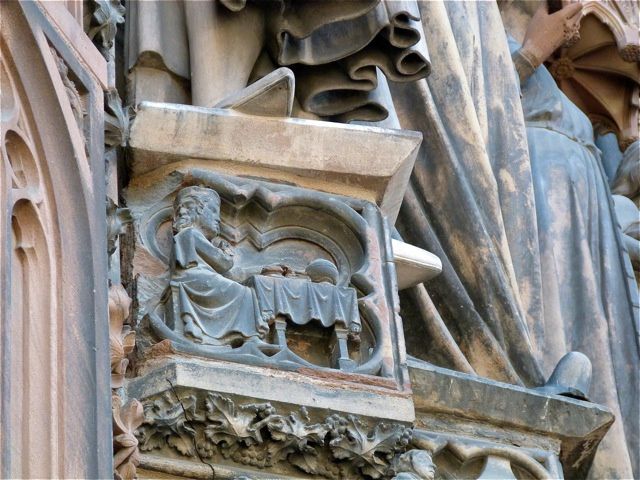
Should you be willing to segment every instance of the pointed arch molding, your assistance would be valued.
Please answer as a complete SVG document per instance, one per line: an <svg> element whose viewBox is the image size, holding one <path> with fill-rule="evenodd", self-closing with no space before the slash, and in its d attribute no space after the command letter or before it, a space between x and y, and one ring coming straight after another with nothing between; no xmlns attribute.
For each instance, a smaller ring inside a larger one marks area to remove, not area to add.
<svg viewBox="0 0 640 480"><path fill-rule="evenodd" d="M615 39L620 54L625 61L630 62L636 62L640 61L640 45L637 16L638 10L631 7L630 11L623 11L621 5L610 0L604 1L601 0L597 1L589 1L584 3L583 12L584 16L591 14L595 16L601 22L609 28ZM630 23L635 20L635 25Z"/></svg>
<svg viewBox="0 0 640 480"><path fill-rule="evenodd" d="M111 462L110 374L108 344L106 234L103 146L103 88L107 85L104 61L73 17L61 4L42 2L0 2L0 66L2 82L0 188L0 355L1 366L0 417L3 432L11 432L0 437L0 477L5 478L107 478L112 475Z"/></svg>

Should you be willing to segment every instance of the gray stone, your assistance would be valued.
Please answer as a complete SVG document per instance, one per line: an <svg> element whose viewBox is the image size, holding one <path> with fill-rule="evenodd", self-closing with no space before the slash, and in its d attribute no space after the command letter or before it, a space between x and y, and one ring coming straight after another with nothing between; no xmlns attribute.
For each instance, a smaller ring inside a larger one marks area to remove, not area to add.
<svg viewBox="0 0 640 480"><path fill-rule="evenodd" d="M597 447L614 420L613 414L603 406L562 396L546 394L525 388L484 379L432 366L423 362L412 360L409 365L413 391L417 425L425 425L430 430L466 435L495 442L509 444L516 443L523 447L550 451L559 457L566 478L583 478L591 464Z"/></svg>
<svg viewBox="0 0 640 480"><path fill-rule="evenodd" d="M367 200L377 203L392 223L396 218L421 140L421 135L413 132L361 126L353 126L310 120L249 116L227 110L180 105L143 102L138 107L137 114L131 125L130 141L132 174L136 176L148 173L170 163L174 169L186 164L197 165L222 173L265 178L313 189Z"/></svg>
<svg viewBox="0 0 640 480"><path fill-rule="evenodd" d="M295 78L290 69L283 67L272 72L243 89L220 101L214 108L226 108L250 115L281 117L290 117L293 109L295 85Z"/></svg>

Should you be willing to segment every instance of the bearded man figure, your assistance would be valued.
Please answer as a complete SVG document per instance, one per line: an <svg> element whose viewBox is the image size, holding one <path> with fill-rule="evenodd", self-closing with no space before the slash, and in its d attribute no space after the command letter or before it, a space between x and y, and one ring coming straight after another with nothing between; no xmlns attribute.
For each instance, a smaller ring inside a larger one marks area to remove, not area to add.
<svg viewBox="0 0 640 480"><path fill-rule="evenodd" d="M171 280L165 296L167 323L170 328L194 342L206 345L224 347L238 347L248 340L264 336L268 328L258 313L255 296L249 288L222 275L233 267L233 258L229 244L219 237L220 197L216 192L208 188L195 186L180 190L174 202L173 244L170 262Z"/></svg>

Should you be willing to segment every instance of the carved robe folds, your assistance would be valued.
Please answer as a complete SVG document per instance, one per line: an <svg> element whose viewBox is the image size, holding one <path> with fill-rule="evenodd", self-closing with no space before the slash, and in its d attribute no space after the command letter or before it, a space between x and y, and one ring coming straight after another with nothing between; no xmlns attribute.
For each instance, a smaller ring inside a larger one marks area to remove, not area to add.
<svg viewBox="0 0 640 480"><path fill-rule="evenodd" d="M256 304L251 289L221 275L233 266L231 258L220 249L214 246L196 229L192 227L181 231L174 236L173 250L174 254L171 264L173 268L170 286L172 308L166 310L171 317L171 327L179 331L183 328L183 334L193 337L197 342L212 345L226 345L252 337L263 336L268 328L257 313Z"/></svg>

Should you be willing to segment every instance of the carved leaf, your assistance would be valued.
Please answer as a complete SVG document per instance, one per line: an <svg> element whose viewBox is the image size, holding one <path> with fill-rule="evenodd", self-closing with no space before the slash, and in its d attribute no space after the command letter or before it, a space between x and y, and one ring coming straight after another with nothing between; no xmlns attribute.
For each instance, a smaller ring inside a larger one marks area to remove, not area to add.
<svg viewBox="0 0 640 480"><path fill-rule="evenodd" d="M141 441L141 450L146 451L162 448L166 445L175 449L184 456L195 456L194 442L195 431L190 425L190 421L200 421L196 414L196 397L192 395L182 398L180 402L172 400L169 393L145 406L146 423L139 431L139 437ZM188 419L184 417L187 412Z"/></svg>
<svg viewBox="0 0 640 480"><path fill-rule="evenodd" d="M231 399L215 394L209 394L205 402L207 413L206 418L210 422L205 429L205 437L214 443L228 448L238 442L242 442L247 446L263 442L260 430L264 425L264 419L271 415L273 408L268 404L253 404L237 406Z"/></svg>
<svg viewBox="0 0 640 480"><path fill-rule="evenodd" d="M117 90L113 89L106 92L105 97L105 103L108 111L105 112L104 117L105 138L104 141L108 147L126 146L128 138L131 118L130 117L129 108L124 106ZM122 212L123 217L118 220L122 221L127 221L129 212Z"/></svg>
<svg viewBox="0 0 640 480"><path fill-rule="evenodd" d="M329 444L334 458L349 460L365 474L375 479L380 478L387 474L392 459L396 452L403 450L411 439L411 429L401 425L381 423L377 425L371 433L367 433L365 425L355 417L350 415L346 421L340 417L334 418L335 424L332 433L333 438Z"/></svg>
<svg viewBox="0 0 640 480"><path fill-rule="evenodd" d="M306 411L303 407L300 414L294 412L287 416L273 415L267 425L272 439L275 441L269 445L269 452L275 462L286 459L289 454L295 452L300 452L311 457L317 455L316 449L313 445L323 445L325 437L329 430L327 424L309 424L309 419Z"/></svg>
<svg viewBox="0 0 640 480"><path fill-rule="evenodd" d="M333 462L326 454L313 455L305 453L293 453L288 458L288 462L307 473L316 476L320 476L331 479L350 478L342 474L340 467Z"/></svg>
<svg viewBox="0 0 640 480"><path fill-rule="evenodd" d="M118 396L112 396L112 403L114 450L114 456L113 461L116 477L127 480L136 478L136 467L139 462L138 441L134 435L135 430L141 425L144 419L142 404L136 400L132 400L123 407L121 400Z"/></svg>
<svg viewBox="0 0 640 480"><path fill-rule="evenodd" d="M185 456L194 456L195 454L193 439L195 435L195 431L191 428L185 425L181 426L183 427L177 429L175 435L169 435L166 440L168 445L176 449L180 453Z"/></svg>
<svg viewBox="0 0 640 480"><path fill-rule="evenodd" d="M129 314L129 308L131 301L122 285L112 285L109 290L109 299L108 303L109 311L109 327L110 355L112 379L112 388L120 388L122 385L128 364L126 357L133 349L135 345L135 334L128 325L123 325Z"/></svg>

